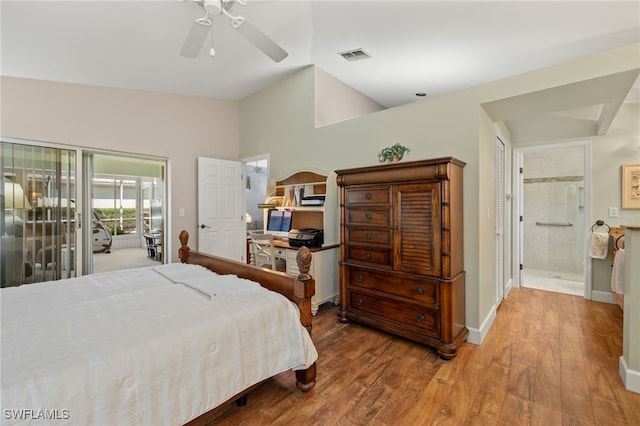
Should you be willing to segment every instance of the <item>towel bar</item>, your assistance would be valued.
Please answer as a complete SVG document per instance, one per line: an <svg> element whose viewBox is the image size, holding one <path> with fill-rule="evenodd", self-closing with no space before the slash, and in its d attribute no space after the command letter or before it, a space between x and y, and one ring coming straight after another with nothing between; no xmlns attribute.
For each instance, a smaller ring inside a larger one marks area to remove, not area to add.
<svg viewBox="0 0 640 426"><path fill-rule="evenodd" d="M591 229L592 233L596 227L601 227L603 226L607 228L607 233L609 233L611 229L603 220L597 220L592 227Z"/></svg>
<svg viewBox="0 0 640 426"><path fill-rule="evenodd" d="M569 222L541 222L537 221L536 224L536 225L543 226L552 226L569 227L573 226L573 223Z"/></svg>

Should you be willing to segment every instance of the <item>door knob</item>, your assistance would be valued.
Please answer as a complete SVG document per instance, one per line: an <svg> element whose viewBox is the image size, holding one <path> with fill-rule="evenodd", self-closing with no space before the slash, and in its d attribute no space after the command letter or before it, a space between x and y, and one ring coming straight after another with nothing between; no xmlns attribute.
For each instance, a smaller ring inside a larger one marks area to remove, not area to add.
<svg viewBox="0 0 640 426"><path fill-rule="evenodd" d="M201 229L210 228L212 227L204 224L201 224L200 227Z"/></svg>

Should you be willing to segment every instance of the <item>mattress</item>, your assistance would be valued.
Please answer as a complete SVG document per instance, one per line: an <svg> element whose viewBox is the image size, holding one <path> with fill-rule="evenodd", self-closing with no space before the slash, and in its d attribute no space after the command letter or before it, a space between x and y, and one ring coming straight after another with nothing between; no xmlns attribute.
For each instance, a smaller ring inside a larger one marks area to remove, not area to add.
<svg viewBox="0 0 640 426"><path fill-rule="evenodd" d="M307 368L317 360L317 352L306 329L300 324L298 308L286 298L253 282L228 275L218 275L198 265L169 264L85 276L64 280L2 289L0 293L1 313L1 346L2 424L153 425L181 425L217 406L248 387L283 371Z"/></svg>

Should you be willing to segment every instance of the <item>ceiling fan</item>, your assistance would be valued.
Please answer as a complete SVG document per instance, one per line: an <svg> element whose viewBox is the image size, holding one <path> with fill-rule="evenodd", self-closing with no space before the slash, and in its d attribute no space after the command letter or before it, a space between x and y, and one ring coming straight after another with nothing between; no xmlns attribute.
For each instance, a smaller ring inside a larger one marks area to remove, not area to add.
<svg viewBox="0 0 640 426"><path fill-rule="evenodd" d="M204 16L196 18L186 39L181 50L180 55L184 57L197 57L206 38L213 24L214 16L223 15L228 18L232 27L274 61L279 62L287 57L288 53L261 31L242 16L234 16L229 12L238 4L246 6L247 0L194 0L205 12ZM212 57L215 52L212 50Z"/></svg>

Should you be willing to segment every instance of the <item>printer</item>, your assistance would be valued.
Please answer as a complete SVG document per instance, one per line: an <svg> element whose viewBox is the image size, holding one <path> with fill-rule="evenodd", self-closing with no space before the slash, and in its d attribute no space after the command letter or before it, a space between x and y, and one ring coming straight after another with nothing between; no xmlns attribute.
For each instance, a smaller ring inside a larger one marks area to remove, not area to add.
<svg viewBox="0 0 640 426"><path fill-rule="evenodd" d="M298 230L293 229L289 232L288 237L288 242L291 247L321 247L324 242L323 231L322 229L307 228Z"/></svg>

